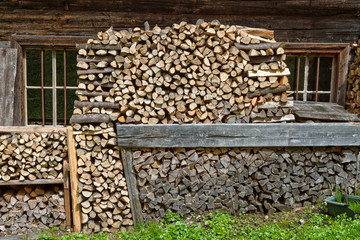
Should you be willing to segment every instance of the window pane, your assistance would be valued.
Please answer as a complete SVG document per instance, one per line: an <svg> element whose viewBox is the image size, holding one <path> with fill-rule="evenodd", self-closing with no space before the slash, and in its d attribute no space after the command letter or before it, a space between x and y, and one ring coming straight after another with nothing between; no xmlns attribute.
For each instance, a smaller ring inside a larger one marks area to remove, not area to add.
<svg viewBox="0 0 360 240"><path fill-rule="evenodd" d="M304 80L305 64L305 57L300 57L300 68L299 81L299 85L298 89L299 91L303 91L304 89Z"/></svg>
<svg viewBox="0 0 360 240"><path fill-rule="evenodd" d="M308 57L309 61L309 73L308 82L308 86L307 90L310 91L315 91L316 89L316 79L317 61L317 57L312 57L310 56ZM309 101L313 101L310 97Z"/></svg>
<svg viewBox="0 0 360 240"><path fill-rule="evenodd" d="M330 91L331 89L332 70L333 57L322 57L320 58L320 62L319 87L319 91Z"/></svg>
<svg viewBox="0 0 360 240"><path fill-rule="evenodd" d="M47 86L52 86L52 50L45 50L44 52L45 56L44 67L44 85Z"/></svg>
<svg viewBox="0 0 360 240"><path fill-rule="evenodd" d="M77 86L77 77L76 66L77 62L76 61L77 51L75 50L67 50L66 53L67 57L66 55L67 76L67 85L70 86Z"/></svg>
<svg viewBox="0 0 360 240"><path fill-rule="evenodd" d="M316 101L321 102L330 102L330 93L318 93L318 100ZM315 101L315 95L317 94L313 93L309 93L308 95L307 93L307 101Z"/></svg>
<svg viewBox="0 0 360 240"><path fill-rule="evenodd" d="M63 86L64 80L64 61L63 50L56 50L56 86Z"/></svg>
<svg viewBox="0 0 360 240"><path fill-rule="evenodd" d="M67 89L67 116L69 117L67 117L69 120L72 115L74 110L74 101L78 99L77 98L76 93L75 95L76 90L71 90Z"/></svg>
<svg viewBox="0 0 360 240"><path fill-rule="evenodd" d="M326 93L327 94L320 94L319 92L318 97L318 101L321 102L330 102L330 94Z"/></svg>
<svg viewBox="0 0 360 240"><path fill-rule="evenodd" d="M45 94L45 124L48 125L52 125L53 123L53 105L52 90L44 90Z"/></svg>
<svg viewBox="0 0 360 240"><path fill-rule="evenodd" d="M41 125L42 123L41 101L41 90L39 89L27 89L27 111L28 125Z"/></svg>
<svg viewBox="0 0 360 240"><path fill-rule="evenodd" d="M65 108L64 99L64 90L62 89L58 89L57 92L57 125L64 125L64 106ZM67 99L66 110L67 110L66 114L66 118L67 124L68 124L73 112L74 101L76 98L75 91L77 90L71 90L67 89Z"/></svg>
<svg viewBox="0 0 360 240"><path fill-rule="evenodd" d="M62 89L58 89L56 94L57 100L56 106L57 108L57 125L63 125L64 123L64 90Z"/></svg>
<svg viewBox="0 0 360 240"><path fill-rule="evenodd" d="M27 85L30 86L41 86L41 52L40 50L32 49L27 49L26 52L26 67L27 73L26 71Z"/></svg>

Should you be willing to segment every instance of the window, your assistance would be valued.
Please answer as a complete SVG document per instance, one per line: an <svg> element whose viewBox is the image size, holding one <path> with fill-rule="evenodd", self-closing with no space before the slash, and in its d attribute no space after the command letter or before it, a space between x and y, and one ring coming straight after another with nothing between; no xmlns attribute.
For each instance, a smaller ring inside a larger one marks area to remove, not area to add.
<svg viewBox="0 0 360 240"><path fill-rule="evenodd" d="M294 100L322 102L336 102L344 106L345 98L347 65L349 50L349 44L313 44L287 43L284 48L287 55L286 62L291 73L289 77L289 82L291 86L292 96Z"/></svg>
<svg viewBox="0 0 360 240"><path fill-rule="evenodd" d="M72 114L74 101L76 96L75 92L77 84L76 65L76 50L58 49L25 48L25 78L26 118L27 125L66 125Z"/></svg>
<svg viewBox="0 0 360 240"><path fill-rule="evenodd" d="M75 49L76 43L86 42L92 36L46 36L12 35L12 46L18 49L18 58L19 80L16 81L19 89L17 98L22 100L18 102L18 106L14 111L14 115L19 119L16 124L23 125L49 125L56 126L61 125L66 126L73 112L73 105L76 98L75 92L77 88L76 57L77 53Z"/></svg>

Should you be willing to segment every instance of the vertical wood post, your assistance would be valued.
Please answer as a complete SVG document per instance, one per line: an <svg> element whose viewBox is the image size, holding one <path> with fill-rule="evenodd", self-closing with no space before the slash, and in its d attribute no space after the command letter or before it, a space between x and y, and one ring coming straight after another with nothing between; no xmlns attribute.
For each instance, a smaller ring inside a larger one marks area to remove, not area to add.
<svg viewBox="0 0 360 240"><path fill-rule="evenodd" d="M78 191L79 187L78 186L77 165L76 151L75 146L75 142L73 134L73 129L72 127L68 127L68 152L70 163L70 174L71 192L71 196L72 208L73 218L74 232L80 232L81 230L81 219L80 206L77 202L78 196Z"/></svg>
<svg viewBox="0 0 360 240"><path fill-rule="evenodd" d="M64 196L65 204L66 222L66 229L70 229L71 227L72 218L71 215L71 204L70 197L69 171L69 167L68 160L64 160L63 164L64 182L63 187L64 185Z"/></svg>
<svg viewBox="0 0 360 240"><path fill-rule="evenodd" d="M124 171L128 190L130 201L131 210L134 224L138 222L143 222L143 219L142 210L139 198L139 193L137 187L136 177L133 166L132 159L132 153L130 149L125 149L123 148L119 151L121 151L121 156L124 168Z"/></svg>

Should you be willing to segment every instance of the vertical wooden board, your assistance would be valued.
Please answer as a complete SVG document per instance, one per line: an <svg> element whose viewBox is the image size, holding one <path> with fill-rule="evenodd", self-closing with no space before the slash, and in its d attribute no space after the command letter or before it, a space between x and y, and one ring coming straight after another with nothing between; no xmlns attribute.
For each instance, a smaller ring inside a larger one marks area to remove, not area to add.
<svg viewBox="0 0 360 240"><path fill-rule="evenodd" d="M13 119L14 97L14 85L16 76L17 62L17 50L10 48L4 48L0 50L0 125L9 126L13 125Z"/></svg>
<svg viewBox="0 0 360 240"><path fill-rule="evenodd" d="M77 164L77 159L76 155L75 142L73 134L73 129L72 127L68 127L68 154L70 166L70 177L71 197L72 207L73 219L74 231L76 232L80 232L81 230L81 217L80 206L77 202L78 196L78 192L79 188L78 185Z"/></svg>
<svg viewBox="0 0 360 240"><path fill-rule="evenodd" d="M349 58L350 46L347 46L339 55L339 60L340 64L339 69L339 79L337 91L337 103L343 106L345 106L346 91L347 83L348 64Z"/></svg>
<svg viewBox="0 0 360 240"><path fill-rule="evenodd" d="M14 115L13 124L16 126L22 126L26 124L25 119L26 112L25 109L25 91L24 70L25 63L24 55L24 51L22 46L12 38L11 45L11 47L16 49L17 51L17 63L16 76L14 86Z"/></svg>
<svg viewBox="0 0 360 240"><path fill-rule="evenodd" d="M130 199L130 204L134 223L141 222L143 222L142 208L141 207L137 185L135 172L133 167L132 158L132 153L130 149L123 149L122 147L121 152L121 156L124 168L124 171L128 190Z"/></svg>
<svg viewBox="0 0 360 240"><path fill-rule="evenodd" d="M64 187L65 212L66 214L66 229L70 229L71 227L72 218L71 215L71 207L70 192L69 173L69 168L68 159L64 159L63 164L64 183L63 185Z"/></svg>

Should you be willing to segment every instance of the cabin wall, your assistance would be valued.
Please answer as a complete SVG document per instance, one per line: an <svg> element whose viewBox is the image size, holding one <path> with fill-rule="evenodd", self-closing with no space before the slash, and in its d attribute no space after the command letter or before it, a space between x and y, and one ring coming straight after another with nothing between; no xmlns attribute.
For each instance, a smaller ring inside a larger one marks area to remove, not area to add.
<svg viewBox="0 0 360 240"><path fill-rule="evenodd" d="M92 35L111 26L118 29L142 26L144 22L148 21L150 25L169 26L174 22L187 21L194 24L199 17L207 21L217 19L226 24L234 24L271 29L275 30L275 38L279 41L302 42L338 42L353 43L359 36L360 30L359 19L360 5L358 1L327 0L315 1L308 0L296 1L272 0L256 1L232 1L228 0L218 1L204 0L178 1L144 1L99 1L82 0L72 1L7 1L0 2L0 41L10 41L11 34L50 35Z"/></svg>

